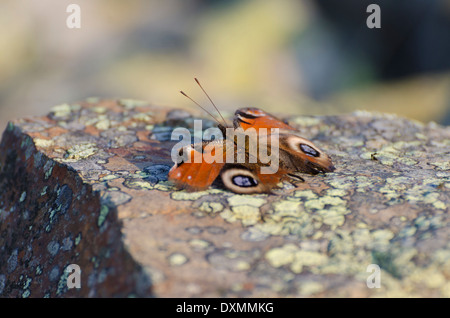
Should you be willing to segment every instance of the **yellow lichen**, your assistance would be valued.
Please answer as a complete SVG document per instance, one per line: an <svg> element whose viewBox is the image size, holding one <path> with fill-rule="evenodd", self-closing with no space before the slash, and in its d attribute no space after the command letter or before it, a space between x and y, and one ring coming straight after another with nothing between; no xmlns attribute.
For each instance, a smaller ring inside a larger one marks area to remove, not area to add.
<svg viewBox="0 0 450 318"><path fill-rule="evenodd" d="M217 194L222 193L220 194L224 194L224 191L216 189L210 189L203 191L191 192L183 191L178 191L171 193L171 197L173 200L188 201L194 201L206 195Z"/></svg>
<svg viewBox="0 0 450 318"><path fill-rule="evenodd" d="M54 145L54 141L50 139L50 140L38 138L35 138L34 141L35 146L38 147L42 148L46 148L50 147Z"/></svg>
<svg viewBox="0 0 450 318"><path fill-rule="evenodd" d="M205 201L199 206L199 210L206 212L213 213L219 212L223 210L224 208L223 204L222 204L219 202L213 202Z"/></svg>
<svg viewBox="0 0 450 318"><path fill-rule="evenodd" d="M266 203L266 199L249 195L233 195L227 199L229 205L231 206L246 205L255 207L259 207Z"/></svg>

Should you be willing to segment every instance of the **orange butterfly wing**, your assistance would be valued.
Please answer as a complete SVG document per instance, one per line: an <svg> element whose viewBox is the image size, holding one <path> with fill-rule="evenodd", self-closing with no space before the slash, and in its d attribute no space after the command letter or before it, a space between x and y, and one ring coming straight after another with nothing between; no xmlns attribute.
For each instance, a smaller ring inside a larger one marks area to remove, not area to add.
<svg viewBox="0 0 450 318"><path fill-rule="evenodd" d="M235 128L240 127L245 130L248 128L255 128L258 132L259 128L265 128L269 130L269 133L271 128L276 128L290 130L296 130L296 129L279 119L274 116L263 111L257 108L244 108L238 109L235 113L235 117L234 122Z"/></svg>
<svg viewBox="0 0 450 318"><path fill-rule="evenodd" d="M209 163L204 160L205 156L209 153L199 153L194 146L186 146L183 150L189 152L190 160L192 162L182 162L174 165L169 172L168 179L172 181L180 188L185 188L190 191L196 191L203 190L209 187L219 175L225 163L225 153L223 143L216 143L214 148L210 149L209 156L211 152L218 151L220 157L222 152L222 163L219 162ZM201 156L201 162L195 162L196 156ZM202 150L205 151L205 150L202 146Z"/></svg>

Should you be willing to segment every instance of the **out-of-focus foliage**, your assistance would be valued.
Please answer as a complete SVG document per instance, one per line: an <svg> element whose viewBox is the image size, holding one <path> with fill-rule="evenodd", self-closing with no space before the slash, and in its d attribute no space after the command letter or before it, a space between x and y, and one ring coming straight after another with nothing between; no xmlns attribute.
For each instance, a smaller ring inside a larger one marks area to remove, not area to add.
<svg viewBox="0 0 450 318"><path fill-rule="evenodd" d="M254 106L270 111L303 114L332 114L362 109L396 113L424 121L432 120L450 124L450 0L387 1L343 0L280 0L276 1L254 0L228 1L158 0L92 0L1 0L0 10L0 131L10 118L46 113L50 106L64 102L83 99L90 96L131 98L147 100L155 104L195 109L194 105L177 92L182 89L206 106L207 101L192 79L197 76L221 109L230 112L239 107ZM377 3L381 6L382 29L368 29L366 8L369 3ZM81 6L81 29L68 29L66 8L71 2Z"/></svg>

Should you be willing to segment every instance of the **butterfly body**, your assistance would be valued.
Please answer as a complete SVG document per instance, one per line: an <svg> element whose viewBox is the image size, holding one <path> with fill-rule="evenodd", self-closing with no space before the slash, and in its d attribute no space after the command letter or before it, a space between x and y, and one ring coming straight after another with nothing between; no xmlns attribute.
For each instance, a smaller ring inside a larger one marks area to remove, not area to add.
<svg viewBox="0 0 450 318"><path fill-rule="evenodd" d="M244 108L236 110L232 128L219 124L219 130L225 135L223 139L183 147L180 152L188 153L192 156L197 155L203 159L199 162L189 162L183 161L176 163L169 172L169 180L173 181L178 187L193 191L208 189L216 181L221 182L224 187L236 193L269 193L281 180L294 176L298 173L316 174L320 172L330 172L335 169L329 156L322 151L310 141L298 135L298 131L287 123L257 108ZM264 147L271 158L278 161L274 170L272 162L268 163L260 152L255 153L250 150L253 141L258 147ZM248 136L244 143L238 144L239 133ZM226 133L231 128L236 133L230 138ZM257 133L253 135L247 135L251 128ZM206 160L212 155L218 160L214 161ZM232 152L231 156L227 153L231 148ZM230 163L228 159L233 159Z"/></svg>

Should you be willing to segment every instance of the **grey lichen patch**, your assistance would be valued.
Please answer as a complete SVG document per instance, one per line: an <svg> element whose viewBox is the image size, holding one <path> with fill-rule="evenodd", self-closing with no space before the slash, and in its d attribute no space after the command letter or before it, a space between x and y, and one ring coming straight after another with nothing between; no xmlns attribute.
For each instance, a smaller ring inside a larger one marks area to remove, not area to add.
<svg viewBox="0 0 450 318"><path fill-rule="evenodd" d="M168 174L171 167L167 165L156 164L158 165L154 165L148 166L144 168L144 172L146 172L146 180L150 181L152 183L157 184L155 183L161 182L168 181Z"/></svg>
<svg viewBox="0 0 450 318"><path fill-rule="evenodd" d="M57 252L58 254L59 248L60 246L58 242L54 241L51 241L47 246L47 250L50 254L52 256L56 256Z"/></svg>
<svg viewBox="0 0 450 318"><path fill-rule="evenodd" d="M131 195L121 191L107 191L101 195L102 204L111 207L115 207L119 205L124 204L128 202L132 199Z"/></svg>
<svg viewBox="0 0 450 318"><path fill-rule="evenodd" d="M67 237L63 239L61 249L64 251L70 251L72 248L74 243L72 239L69 237Z"/></svg>
<svg viewBox="0 0 450 318"><path fill-rule="evenodd" d="M10 274L15 270L18 264L18 251L19 250L15 249L8 258L7 261L7 272Z"/></svg>
<svg viewBox="0 0 450 318"><path fill-rule="evenodd" d="M40 169L42 166L44 159L44 155L40 152L36 152L33 156L33 165L34 169Z"/></svg>

